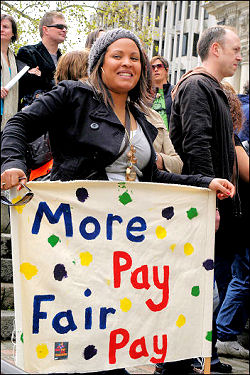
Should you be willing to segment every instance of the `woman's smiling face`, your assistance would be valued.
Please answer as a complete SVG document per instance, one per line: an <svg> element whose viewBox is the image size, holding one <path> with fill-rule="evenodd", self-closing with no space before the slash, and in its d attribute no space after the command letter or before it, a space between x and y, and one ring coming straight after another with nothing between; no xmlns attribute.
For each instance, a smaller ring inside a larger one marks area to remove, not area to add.
<svg viewBox="0 0 250 375"><path fill-rule="evenodd" d="M141 69L140 52L136 44L133 40L126 38L122 38L112 43L107 49L104 59L102 70L102 79L104 83L111 92L125 94L132 90L137 84L140 78L141 74Z"/></svg>

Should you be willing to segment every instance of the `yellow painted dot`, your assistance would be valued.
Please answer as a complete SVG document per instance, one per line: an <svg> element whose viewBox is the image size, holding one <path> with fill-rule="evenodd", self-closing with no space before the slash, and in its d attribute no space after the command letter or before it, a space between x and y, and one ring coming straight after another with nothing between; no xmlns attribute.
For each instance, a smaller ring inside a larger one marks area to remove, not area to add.
<svg viewBox="0 0 250 375"><path fill-rule="evenodd" d="M106 279L106 284L109 286L111 282L111 280L110 279Z"/></svg>
<svg viewBox="0 0 250 375"><path fill-rule="evenodd" d="M176 244L172 244L170 247L170 248L172 251L173 252L176 246Z"/></svg>
<svg viewBox="0 0 250 375"><path fill-rule="evenodd" d="M17 211L20 215L21 214L25 205L21 205L19 206L14 206L14 207ZM17 197L12 199L12 203L15 203L22 198L20 195L18 196Z"/></svg>
<svg viewBox="0 0 250 375"><path fill-rule="evenodd" d="M186 322L186 319L184 315L180 314L176 322L176 324L179 328L183 326Z"/></svg>
<svg viewBox="0 0 250 375"><path fill-rule="evenodd" d="M161 226L157 226L156 230L156 234L157 238L162 239L166 237L167 233L165 228Z"/></svg>
<svg viewBox="0 0 250 375"><path fill-rule="evenodd" d="M27 262L28 263L22 263L20 266L20 272L23 273L27 280L29 280L38 273L38 271L37 267Z"/></svg>
<svg viewBox="0 0 250 375"><path fill-rule="evenodd" d="M46 344L41 344L36 347L37 356L40 360L41 359L45 358L48 354L49 352Z"/></svg>
<svg viewBox="0 0 250 375"><path fill-rule="evenodd" d="M194 252L194 249L191 243L186 243L184 246L184 251L185 255L189 256L190 255Z"/></svg>
<svg viewBox="0 0 250 375"><path fill-rule="evenodd" d="M93 261L93 257L92 254L87 251L88 252L83 252L79 254L79 256L81 260L81 265L85 266L89 266L92 261Z"/></svg>
<svg viewBox="0 0 250 375"><path fill-rule="evenodd" d="M69 240L67 238L66 242L66 246L70 245L69 244Z"/></svg>
<svg viewBox="0 0 250 375"><path fill-rule="evenodd" d="M126 297L121 300L120 301L120 307L122 311L126 312L130 310L132 306L132 305L131 301L127 298Z"/></svg>

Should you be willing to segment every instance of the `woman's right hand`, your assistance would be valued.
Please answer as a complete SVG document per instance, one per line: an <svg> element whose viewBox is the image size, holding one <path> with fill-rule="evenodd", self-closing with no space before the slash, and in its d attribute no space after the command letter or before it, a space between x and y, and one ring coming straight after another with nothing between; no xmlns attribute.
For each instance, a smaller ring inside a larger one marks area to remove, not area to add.
<svg viewBox="0 0 250 375"><path fill-rule="evenodd" d="M8 169L1 174L1 190L7 190L15 186L17 186L17 190L21 190L22 186L20 183L21 180L24 185L27 181L27 178L24 172L20 169L15 168L12 168Z"/></svg>
<svg viewBox="0 0 250 375"><path fill-rule="evenodd" d="M8 90L3 87L1 87L1 99L4 99L8 94L9 90Z"/></svg>

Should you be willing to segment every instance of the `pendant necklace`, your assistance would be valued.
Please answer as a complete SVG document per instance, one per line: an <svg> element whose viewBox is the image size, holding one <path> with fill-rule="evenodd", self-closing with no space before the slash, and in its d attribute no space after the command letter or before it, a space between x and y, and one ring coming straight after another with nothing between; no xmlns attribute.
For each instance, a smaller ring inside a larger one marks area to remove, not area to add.
<svg viewBox="0 0 250 375"><path fill-rule="evenodd" d="M135 157L136 151L136 150L134 146L131 142L130 135L130 118L128 109L126 106L125 115L125 130L128 140L130 147L129 151L127 153L128 163L127 161L126 176L126 181L135 181L136 179L136 172L134 166L137 162L136 155Z"/></svg>

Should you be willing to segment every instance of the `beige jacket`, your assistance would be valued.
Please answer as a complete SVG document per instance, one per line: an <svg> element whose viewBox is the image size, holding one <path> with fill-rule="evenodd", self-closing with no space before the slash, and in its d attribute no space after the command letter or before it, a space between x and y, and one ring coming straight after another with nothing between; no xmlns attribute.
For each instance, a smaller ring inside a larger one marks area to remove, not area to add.
<svg viewBox="0 0 250 375"><path fill-rule="evenodd" d="M158 129L158 134L153 144L156 152L162 156L165 169L172 173L176 173L181 174L182 170L183 164L182 160L176 152L172 143L169 137L169 133L166 128L164 123L159 113L151 108L146 108L144 112L148 121Z"/></svg>

